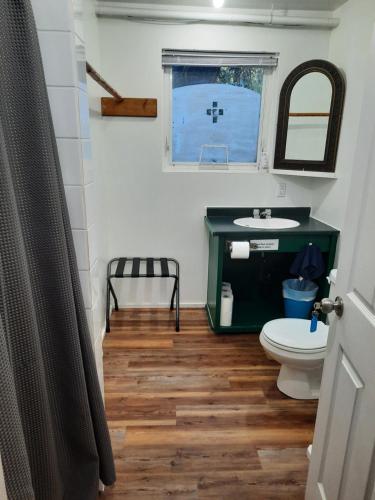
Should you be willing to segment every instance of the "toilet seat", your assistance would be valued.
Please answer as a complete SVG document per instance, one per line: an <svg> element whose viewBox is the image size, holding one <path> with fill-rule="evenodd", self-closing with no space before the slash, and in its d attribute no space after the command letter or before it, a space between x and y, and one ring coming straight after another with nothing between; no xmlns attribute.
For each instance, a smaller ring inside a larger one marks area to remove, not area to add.
<svg viewBox="0 0 375 500"><path fill-rule="evenodd" d="M328 330L328 326L320 321L318 323L318 327L316 332L310 332L310 320L291 318L281 318L266 323L263 328L263 334L266 340L273 346L285 351L304 354L324 352L327 346Z"/></svg>

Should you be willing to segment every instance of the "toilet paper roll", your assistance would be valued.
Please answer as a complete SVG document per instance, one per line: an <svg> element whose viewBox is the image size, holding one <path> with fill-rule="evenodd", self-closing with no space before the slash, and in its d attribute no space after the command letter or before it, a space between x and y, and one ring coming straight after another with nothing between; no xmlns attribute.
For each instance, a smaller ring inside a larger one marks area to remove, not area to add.
<svg viewBox="0 0 375 500"><path fill-rule="evenodd" d="M231 289L231 283L227 282L222 282L222 288L227 288Z"/></svg>
<svg viewBox="0 0 375 500"><path fill-rule="evenodd" d="M250 243L247 241L233 241L231 244L230 251L232 260L233 259L248 259L250 255Z"/></svg>
<svg viewBox="0 0 375 500"><path fill-rule="evenodd" d="M232 322L233 302L233 295L234 294L226 292L222 294L221 301L220 325L220 326L227 327L231 326Z"/></svg>

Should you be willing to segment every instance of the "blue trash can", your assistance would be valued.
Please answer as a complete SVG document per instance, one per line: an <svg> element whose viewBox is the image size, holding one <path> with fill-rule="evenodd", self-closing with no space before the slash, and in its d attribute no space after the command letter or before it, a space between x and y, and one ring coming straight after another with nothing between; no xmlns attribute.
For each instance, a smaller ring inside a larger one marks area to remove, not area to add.
<svg viewBox="0 0 375 500"><path fill-rule="evenodd" d="M285 315L288 318L294 318L309 319L318 290L318 286L314 282L307 280L291 279L283 280L283 292Z"/></svg>

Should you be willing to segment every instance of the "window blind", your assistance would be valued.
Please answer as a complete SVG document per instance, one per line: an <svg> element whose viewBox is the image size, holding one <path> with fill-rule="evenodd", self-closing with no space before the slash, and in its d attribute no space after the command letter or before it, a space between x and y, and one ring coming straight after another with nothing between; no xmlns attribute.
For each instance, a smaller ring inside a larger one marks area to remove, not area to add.
<svg viewBox="0 0 375 500"><path fill-rule="evenodd" d="M216 67L221 66L250 66L273 67L277 67L279 53L261 52L233 52L185 50L162 49L162 67L179 66L212 66Z"/></svg>

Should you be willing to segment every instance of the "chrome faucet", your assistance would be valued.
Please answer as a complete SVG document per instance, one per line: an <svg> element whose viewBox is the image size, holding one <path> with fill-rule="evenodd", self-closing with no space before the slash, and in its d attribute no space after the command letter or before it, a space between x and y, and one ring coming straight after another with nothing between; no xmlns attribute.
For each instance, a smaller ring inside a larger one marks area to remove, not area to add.
<svg viewBox="0 0 375 500"><path fill-rule="evenodd" d="M260 218L266 219L270 219L272 214L272 213L271 209L265 209L264 211L260 212L259 217L260 215Z"/></svg>

